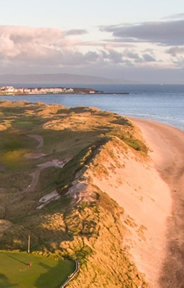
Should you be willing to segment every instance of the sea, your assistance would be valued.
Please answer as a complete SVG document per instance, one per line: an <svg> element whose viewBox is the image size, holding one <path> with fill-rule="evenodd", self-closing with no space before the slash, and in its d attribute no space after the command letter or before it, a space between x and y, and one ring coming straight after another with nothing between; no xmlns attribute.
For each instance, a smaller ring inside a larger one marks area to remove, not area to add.
<svg viewBox="0 0 184 288"><path fill-rule="evenodd" d="M75 87L86 87L96 89L104 92L104 94L92 94L88 95L74 94L57 94L18 96L0 96L0 100L22 101L23 100L34 103L38 102L42 102L46 104L59 104L68 107L84 106L85 107L96 107L102 110L109 111L125 116L148 119L167 124L178 128L184 132L184 85L145 85L111 84L82 84L78 85L74 84L62 84L58 83L42 84L22 84L20 83L12 86L17 87L68 87L66 88ZM129 93L127 94L117 94L119 93Z"/></svg>

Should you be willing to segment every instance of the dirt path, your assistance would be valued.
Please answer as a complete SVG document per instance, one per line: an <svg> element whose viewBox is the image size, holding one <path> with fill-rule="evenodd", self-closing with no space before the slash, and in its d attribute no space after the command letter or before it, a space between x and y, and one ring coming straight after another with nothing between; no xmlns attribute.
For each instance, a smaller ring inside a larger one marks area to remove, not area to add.
<svg viewBox="0 0 184 288"><path fill-rule="evenodd" d="M36 148L37 149L41 149L39 148L43 147L43 137L39 135L28 135L28 137L30 137L38 141L39 143Z"/></svg>
<svg viewBox="0 0 184 288"><path fill-rule="evenodd" d="M41 171L41 169L37 169L37 170L32 173L31 172L32 180L29 186L22 191L22 193L26 193L29 192L34 191L38 183Z"/></svg>
<svg viewBox="0 0 184 288"><path fill-rule="evenodd" d="M22 193L30 192L35 190L36 186L38 183L41 171L42 170L48 167L56 167L63 168L64 164L65 166L66 161L61 161L57 159L52 159L54 160L48 161L38 165L38 169L37 169L31 174L32 178L32 180L29 186L22 191ZM37 149L41 149L39 148L43 147L43 137L39 135L29 135L27 136L33 138L39 142L39 143L36 148ZM28 158L34 158L36 159L46 155L42 153L32 153L25 156Z"/></svg>
<svg viewBox="0 0 184 288"><path fill-rule="evenodd" d="M22 191L22 193L24 193L34 191L38 183L41 171L46 168L51 167L56 167L63 168L64 164L65 166L66 161L61 161L57 159L53 159L53 160L46 162L43 163L38 165L37 167L39 167L30 175L32 176L32 180L29 186Z"/></svg>
<svg viewBox="0 0 184 288"><path fill-rule="evenodd" d="M167 252L161 268L159 280L160 287L167 288L180 288L184 287L183 266L184 268L184 133L178 129L154 122L135 119L133 121L139 126L147 142L153 151L151 155L157 169L163 178L168 184L170 188L172 199L172 213L167 225Z"/></svg>

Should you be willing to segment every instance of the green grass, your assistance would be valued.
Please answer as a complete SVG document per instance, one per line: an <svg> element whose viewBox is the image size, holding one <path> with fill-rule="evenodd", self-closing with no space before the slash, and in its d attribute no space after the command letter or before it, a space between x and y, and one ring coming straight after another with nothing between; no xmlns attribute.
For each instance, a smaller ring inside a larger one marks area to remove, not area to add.
<svg viewBox="0 0 184 288"><path fill-rule="evenodd" d="M24 288L59 288L59 287L75 269L75 263L71 261L67 260L57 260L44 257L36 256L30 254L22 253L0 252L0 287L3 288L9 287ZM31 267L27 266L29 262L33 263Z"/></svg>
<svg viewBox="0 0 184 288"><path fill-rule="evenodd" d="M115 136L122 140L123 141L129 146L135 150L142 152L146 154L147 154L148 150L147 146L140 140L135 137L130 131L127 132L123 130L114 128L116 129L112 130L110 133L106 134L110 136ZM130 126L131 128L131 125Z"/></svg>
<svg viewBox="0 0 184 288"><path fill-rule="evenodd" d="M35 124L33 120L32 121L28 119L27 121L26 117L22 118L24 119L19 119L14 121L13 124L14 127L18 129L27 130L33 129Z"/></svg>
<svg viewBox="0 0 184 288"><path fill-rule="evenodd" d="M93 157L98 148L103 145L108 141L108 137L104 137L83 149L64 166L61 173L59 178L58 183L57 191L61 194L65 194L65 193L69 188L71 184L75 177L76 173L82 169L86 169L85 166Z"/></svg>
<svg viewBox="0 0 184 288"><path fill-rule="evenodd" d="M16 170L20 168L26 169L24 168L28 166L28 160L23 156L27 153L30 153L36 147L37 143L35 139L32 139L25 134L17 132L9 132L5 131L5 132L0 133L1 142L0 143L0 161L2 165L4 165L6 169L14 170L18 171Z"/></svg>
<svg viewBox="0 0 184 288"><path fill-rule="evenodd" d="M0 288L12 287L21 288L58 288L75 269L75 263L71 261L62 261L61 257L79 260L85 269L81 269L79 277L74 278L74 287L81 287L82 283L89 288L94 282L98 283L98 287L109 287L109 283L114 287L146 287L141 276L128 258L122 248L122 243L125 232L125 228L120 220L123 210L106 194L101 191L89 180L93 201L74 204L73 197L66 194L75 177L87 184L88 179L82 175L92 160L93 161L94 171L105 179L107 171L103 163L109 155L116 162L120 161L113 149L114 145L120 148L120 153L126 153L128 148L123 142L143 155L147 148L134 127L128 120L116 114L99 110L95 108L86 108L78 107L69 109L58 105L32 104L8 102L4 101L0 106L0 130L0 184L1 213L3 218L12 222L12 226L5 231L0 240ZM32 173L38 169L37 165L55 159L68 161L63 168L50 167L41 170L39 181L32 193L21 193L32 181ZM38 210L36 208L39 204L38 200L43 196L55 190L61 194L60 199L51 202L42 209ZM30 233L31 237L31 250L34 254L18 253L10 253L9 250L26 251L27 245L27 237ZM37 148L38 141L28 135L40 135L43 139L43 147ZM37 158L28 158L24 156L29 153L42 153L43 157ZM105 144L103 154L95 158ZM50 258L51 255L56 256L60 261ZM143 237L143 230L139 229L139 235ZM32 267L28 267L28 262L32 262ZM117 136L122 142L116 141ZM9 249L6 253L1 250ZM116 264L116 269L111 268Z"/></svg>

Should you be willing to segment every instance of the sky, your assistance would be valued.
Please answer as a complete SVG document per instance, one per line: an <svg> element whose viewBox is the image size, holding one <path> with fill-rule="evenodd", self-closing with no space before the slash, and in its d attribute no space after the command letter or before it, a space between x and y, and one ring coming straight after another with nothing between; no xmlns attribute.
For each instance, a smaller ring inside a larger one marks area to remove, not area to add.
<svg viewBox="0 0 184 288"><path fill-rule="evenodd" d="M1 0L0 19L0 74L60 73L64 73L104 77L118 80L123 83L136 83L184 84L184 0L156 0L152 1L146 0L67 0Z"/></svg>

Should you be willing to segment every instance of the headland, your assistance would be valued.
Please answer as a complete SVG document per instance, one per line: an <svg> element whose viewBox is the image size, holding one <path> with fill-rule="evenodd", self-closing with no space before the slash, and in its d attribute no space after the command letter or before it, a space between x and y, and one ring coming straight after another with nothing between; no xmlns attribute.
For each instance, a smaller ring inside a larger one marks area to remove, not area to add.
<svg viewBox="0 0 184 288"><path fill-rule="evenodd" d="M30 88L20 87L16 88L12 86L0 86L0 96L17 95L34 95L53 94L84 94L82 95L90 94L106 94L105 92L93 89L94 88L78 88L72 87L68 88L64 87L34 87ZM107 94L128 94L130 93L124 92L111 92Z"/></svg>

